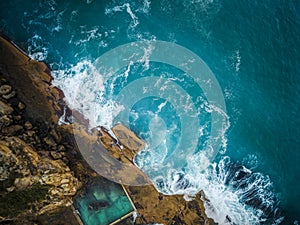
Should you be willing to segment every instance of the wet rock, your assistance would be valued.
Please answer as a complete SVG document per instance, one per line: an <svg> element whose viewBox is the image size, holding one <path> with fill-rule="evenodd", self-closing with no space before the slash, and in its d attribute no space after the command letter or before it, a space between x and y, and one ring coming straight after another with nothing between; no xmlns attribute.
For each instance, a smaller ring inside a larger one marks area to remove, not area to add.
<svg viewBox="0 0 300 225"><path fill-rule="evenodd" d="M67 184L71 181L70 180L65 178L63 179L62 179L60 183L63 184Z"/></svg>
<svg viewBox="0 0 300 225"><path fill-rule="evenodd" d="M17 188L15 186L11 186L11 187L6 188L7 192L12 192Z"/></svg>
<svg viewBox="0 0 300 225"><path fill-rule="evenodd" d="M35 131L29 130L28 132L27 130L27 134L29 137L33 137L35 133Z"/></svg>
<svg viewBox="0 0 300 225"><path fill-rule="evenodd" d="M9 115L13 113L14 111L14 110L11 106L0 100L0 114L5 115Z"/></svg>
<svg viewBox="0 0 300 225"><path fill-rule="evenodd" d="M13 117L15 121L18 121L22 119L23 118L19 115Z"/></svg>
<svg viewBox="0 0 300 225"><path fill-rule="evenodd" d="M46 121L44 121L39 118L35 121L35 127L38 129L36 130L38 135L40 138L44 138L47 137L49 129L49 128L45 122Z"/></svg>
<svg viewBox="0 0 300 225"><path fill-rule="evenodd" d="M157 191L153 185L149 185L147 186L132 186L126 188L133 202L137 208L139 213L136 219L135 224L139 225L146 224L150 224L154 222L161 224L175 225L176 224L193 225L197 224L198 225L204 224L209 225L216 225L213 221L206 216L203 203L200 199L202 194L198 193L195 198L195 199L188 202L184 199L182 195L163 195Z"/></svg>
<svg viewBox="0 0 300 225"><path fill-rule="evenodd" d="M9 85L4 85L0 86L0 95L5 95L9 94L12 90L12 87Z"/></svg>
<svg viewBox="0 0 300 225"><path fill-rule="evenodd" d="M21 111L22 110L26 107L24 103L20 102L18 103L18 107Z"/></svg>
<svg viewBox="0 0 300 225"><path fill-rule="evenodd" d="M145 143L140 139L131 131L128 128L121 124L119 124L115 126L111 129L120 142L121 144L125 146L129 149L133 151L134 155L138 153L140 151L145 147Z"/></svg>
<svg viewBox="0 0 300 225"><path fill-rule="evenodd" d="M8 83L7 79L1 77L0 80L0 85L3 85ZM2 68L1 69L2 71Z"/></svg>
<svg viewBox="0 0 300 225"><path fill-rule="evenodd" d="M50 133L50 135L54 138L56 142L60 142L61 141L61 137L59 133L53 128L52 128L49 133Z"/></svg>
<svg viewBox="0 0 300 225"><path fill-rule="evenodd" d="M8 136L11 136L15 135L15 134L23 129L23 127L19 125L10 125L12 126L2 128L2 133Z"/></svg>
<svg viewBox="0 0 300 225"><path fill-rule="evenodd" d="M62 159L64 163L68 164L70 162L68 158L67 157L63 157Z"/></svg>
<svg viewBox="0 0 300 225"><path fill-rule="evenodd" d="M64 146L65 145L59 145L57 148L58 151L60 152L64 152L66 150Z"/></svg>
<svg viewBox="0 0 300 225"><path fill-rule="evenodd" d="M2 95L3 98L7 100L12 98L15 97L16 94L15 91L11 91L13 92L8 93L10 94Z"/></svg>
<svg viewBox="0 0 300 225"><path fill-rule="evenodd" d="M33 127L33 125L28 121L26 121L24 125L24 126L27 130L31 130Z"/></svg>
<svg viewBox="0 0 300 225"><path fill-rule="evenodd" d="M25 177L23 178L16 178L14 182L14 186L19 190L23 190L27 188L33 184L34 183L31 179L30 177Z"/></svg>
<svg viewBox="0 0 300 225"><path fill-rule="evenodd" d="M12 120L8 115L3 115L5 116L0 117L0 128L5 127L6 127L12 124L13 121Z"/></svg>
<svg viewBox="0 0 300 225"><path fill-rule="evenodd" d="M39 202L29 203L27 209L22 211L22 215L29 216L47 212L50 209L56 209L61 206L65 207L72 204L72 198L80 187L81 184L74 175L73 166L71 170L63 161L64 157L68 160L64 145L57 146L62 139L73 148L73 144L69 142L56 126L62 110L56 98L64 98L52 92L54 90L51 85L51 77L46 71L47 65L30 59L0 36L1 53L0 56L0 168L1 196L13 191L30 189L38 183L49 191L45 199ZM82 173L87 174L86 169L82 168ZM75 159L74 166L80 164ZM10 86L8 80L13 83L13 87ZM2 79L2 76L7 77L9 80ZM57 148L60 151L49 151ZM32 223L22 223L25 224L34 224Z"/></svg>
<svg viewBox="0 0 300 225"><path fill-rule="evenodd" d="M48 136L43 139L46 144L51 147L56 147L57 145L57 144L51 136Z"/></svg>
<svg viewBox="0 0 300 225"><path fill-rule="evenodd" d="M51 157L55 160L63 158L62 157L62 156L59 152L53 151L50 152Z"/></svg>

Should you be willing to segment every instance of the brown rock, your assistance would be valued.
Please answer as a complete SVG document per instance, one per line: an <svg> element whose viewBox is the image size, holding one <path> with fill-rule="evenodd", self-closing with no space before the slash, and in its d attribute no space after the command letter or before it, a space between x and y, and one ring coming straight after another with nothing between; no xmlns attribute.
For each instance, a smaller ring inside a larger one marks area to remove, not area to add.
<svg viewBox="0 0 300 225"><path fill-rule="evenodd" d="M7 83L8 81L4 78L1 77L0 80L0 85L3 85ZM2 68L1 67L1 69L2 69Z"/></svg>
<svg viewBox="0 0 300 225"><path fill-rule="evenodd" d="M127 190L131 198L137 209L139 214L136 220L137 225L156 223L161 223L167 225L181 224L188 225L212 225L214 224L213 220L209 219L205 214L203 203L200 198L200 193L196 196L194 200L188 202L184 199L182 195L163 195L157 191L153 185L146 186L126 187Z"/></svg>
<svg viewBox="0 0 300 225"><path fill-rule="evenodd" d="M59 105L63 103L63 99L56 99L60 96L51 91L56 88L50 84L52 78L50 74L48 66L44 63L31 59L26 55L17 47L9 41L1 36L0 37L0 45L1 49L0 60L2 66L7 70L2 73L3 77L8 79L14 83L14 89L18 90L18 99L23 102L28 110L24 113L24 117L30 118L34 120L40 119L48 123L48 124L57 123L63 112Z"/></svg>
<svg viewBox="0 0 300 225"><path fill-rule="evenodd" d="M60 142L61 141L61 137L59 133L54 129L56 128L52 128L49 133L50 133L50 135L56 140L54 141Z"/></svg>
<svg viewBox="0 0 300 225"><path fill-rule="evenodd" d="M118 160L112 156L112 152L106 148L106 141L104 144L102 140L103 135L99 135L99 132L91 133L87 132L82 126L77 123L73 123L72 125L62 125L60 129L69 130L71 134L73 134L76 141L76 144L82 156L90 166L93 170L97 172L103 176L109 178L109 179L119 183L135 185L145 184L150 182L145 174L131 162L129 163L123 163ZM120 152L122 155L122 150L116 146L114 146L114 152ZM108 145L112 142L111 136L106 135L107 139Z"/></svg>
<svg viewBox="0 0 300 225"><path fill-rule="evenodd" d="M64 146L65 145L59 145L57 149L59 152L62 152L66 150Z"/></svg>
<svg viewBox="0 0 300 225"><path fill-rule="evenodd" d="M36 133L34 132L36 131L30 130L26 132L28 133L26 134L30 137L34 137L32 136Z"/></svg>
<svg viewBox="0 0 300 225"><path fill-rule="evenodd" d="M71 181L69 179L65 178L63 178L60 183L61 184L67 184Z"/></svg>
<svg viewBox="0 0 300 225"><path fill-rule="evenodd" d="M5 189L9 192L15 191L14 190L17 188L15 186L12 186Z"/></svg>
<svg viewBox="0 0 300 225"><path fill-rule="evenodd" d="M54 140L51 136L48 136L43 139L45 143L51 147L53 147L57 146L56 142Z"/></svg>
<svg viewBox="0 0 300 225"><path fill-rule="evenodd" d="M33 128L32 124L28 121L26 121L24 125L24 127L28 130L32 129Z"/></svg>
<svg viewBox="0 0 300 225"><path fill-rule="evenodd" d="M10 92L9 94L3 95L2 96L3 98L7 100L12 98L16 95L15 91Z"/></svg>
<svg viewBox="0 0 300 225"><path fill-rule="evenodd" d="M23 190L27 188L33 184L33 182L30 177L26 177L22 178L16 178L14 182L14 186L19 190Z"/></svg>
<svg viewBox="0 0 300 225"><path fill-rule="evenodd" d="M140 139L130 130L128 128L121 124L119 124L115 126L111 129L121 144L125 146L136 154L140 151L145 147L145 143Z"/></svg>
<svg viewBox="0 0 300 225"><path fill-rule="evenodd" d="M2 133L8 136L12 136L15 135L15 134L23 129L23 127L19 125L11 125L11 126L3 128L2 129Z"/></svg>
<svg viewBox="0 0 300 225"><path fill-rule="evenodd" d="M50 152L51 157L55 160L63 158L62 157L62 156L59 152L53 151Z"/></svg>
<svg viewBox="0 0 300 225"><path fill-rule="evenodd" d="M9 94L12 90L12 87L9 85L4 85L0 86L0 95L5 95Z"/></svg>
<svg viewBox="0 0 300 225"><path fill-rule="evenodd" d="M0 127L5 127L11 125L13 121L12 120L8 115L3 115L5 116L0 117Z"/></svg>
<svg viewBox="0 0 300 225"><path fill-rule="evenodd" d="M13 117L15 121L18 121L22 119L23 118L19 115Z"/></svg>
<svg viewBox="0 0 300 225"><path fill-rule="evenodd" d="M11 106L0 100L0 113L3 115L8 115L12 114L14 110Z"/></svg>
<svg viewBox="0 0 300 225"><path fill-rule="evenodd" d="M18 103L18 107L21 111L22 110L26 107L25 104L24 104L21 102Z"/></svg>

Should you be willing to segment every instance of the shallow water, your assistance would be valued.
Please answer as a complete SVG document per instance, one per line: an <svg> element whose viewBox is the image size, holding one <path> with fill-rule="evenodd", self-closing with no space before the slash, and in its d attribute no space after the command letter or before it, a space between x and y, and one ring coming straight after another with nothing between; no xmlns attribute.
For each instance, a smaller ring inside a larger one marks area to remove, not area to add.
<svg viewBox="0 0 300 225"><path fill-rule="evenodd" d="M277 224L284 215L283 225L299 221L300 171L298 164L300 158L299 143L299 103L300 99L299 74L299 15L300 5L298 1L238 1L234 0L134 1L20 1L0 2L0 29L16 42L34 58L45 61L52 67L55 84L62 88L70 105L82 112L91 120L91 126L103 125L109 128L118 121L126 124L148 143L148 148L136 157L135 162L155 183L158 189L166 194L185 193L187 198L202 188L211 202L206 202L207 213L221 224L229 224L227 216L236 224ZM115 55L112 50L124 44L126 49ZM172 48L167 44L162 47L153 48L161 42L176 43ZM135 48L136 55L128 54ZM194 68L200 69L198 73L193 74ZM135 41L133 46L125 45Z"/></svg>

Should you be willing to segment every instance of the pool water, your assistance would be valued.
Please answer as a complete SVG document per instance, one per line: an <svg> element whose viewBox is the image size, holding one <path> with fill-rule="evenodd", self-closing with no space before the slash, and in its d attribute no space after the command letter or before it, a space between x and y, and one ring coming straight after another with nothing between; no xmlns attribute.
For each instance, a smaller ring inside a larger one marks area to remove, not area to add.
<svg viewBox="0 0 300 225"><path fill-rule="evenodd" d="M106 225L111 224L130 215L135 211L135 208L122 186L107 180L94 182L94 183L90 185L75 199L74 204L84 225Z"/></svg>

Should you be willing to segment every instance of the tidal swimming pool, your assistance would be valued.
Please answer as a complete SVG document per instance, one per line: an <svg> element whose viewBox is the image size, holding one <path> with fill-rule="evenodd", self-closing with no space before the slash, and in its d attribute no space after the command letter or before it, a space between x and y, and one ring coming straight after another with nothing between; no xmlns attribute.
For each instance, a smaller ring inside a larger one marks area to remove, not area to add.
<svg viewBox="0 0 300 225"><path fill-rule="evenodd" d="M86 188L80 195L75 198L74 202L74 206L78 211L78 213L84 225L93 225L97 224L106 225L113 224L133 214L136 210L130 198L123 187L119 184L106 180L102 180L93 183Z"/></svg>

